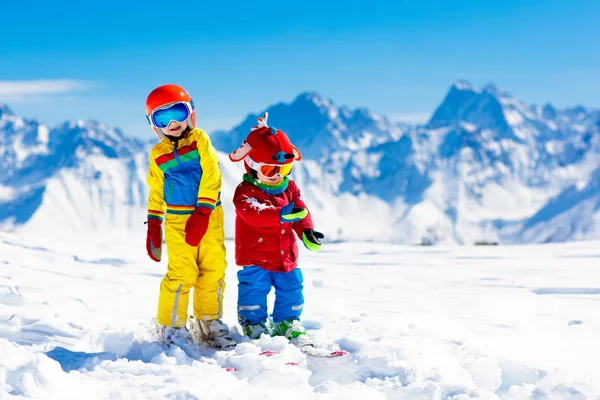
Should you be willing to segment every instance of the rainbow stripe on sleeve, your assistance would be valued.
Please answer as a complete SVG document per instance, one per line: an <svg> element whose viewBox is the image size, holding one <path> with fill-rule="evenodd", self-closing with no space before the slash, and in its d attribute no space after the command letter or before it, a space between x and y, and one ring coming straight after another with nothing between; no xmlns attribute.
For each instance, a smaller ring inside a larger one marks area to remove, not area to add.
<svg viewBox="0 0 600 400"><path fill-rule="evenodd" d="M205 207L211 209L211 210L215 208L217 202L214 200L209 198L199 197L197 201L196 207Z"/></svg>
<svg viewBox="0 0 600 400"><path fill-rule="evenodd" d="M157 220L161 222L163 221L163 214L165 214L161 211L153 210L148 210L148 214L147 216L148 220Z"/></svg>

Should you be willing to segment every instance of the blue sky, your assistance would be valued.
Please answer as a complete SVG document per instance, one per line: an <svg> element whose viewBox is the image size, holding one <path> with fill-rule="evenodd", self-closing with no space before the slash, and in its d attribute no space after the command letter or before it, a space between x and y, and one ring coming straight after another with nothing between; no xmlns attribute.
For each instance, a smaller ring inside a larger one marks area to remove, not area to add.
<svg viewBox="0 0 600 400"><path fill-rule="evenodd" d="M52 124L68 119L94 118L141 137L153 135L145 121L144 104L148 91L163 83L180 83L191 93L198 108L198 125L209 130L234 126L250 112L257 112L278 101L289 101L305 90L317 91L341 105L369 107L372 111L407 120L424 120L440 102L451 83L463 78L481 86L491 81L526 102L544 103L548 101L560 106L579 104L600 107L600 2L594 0L462 1L398 1L206 2L155 2L99 1L76 5L66 1L36 1L2 4L0 31L0 102L7 102L17 114Z"/></svg>

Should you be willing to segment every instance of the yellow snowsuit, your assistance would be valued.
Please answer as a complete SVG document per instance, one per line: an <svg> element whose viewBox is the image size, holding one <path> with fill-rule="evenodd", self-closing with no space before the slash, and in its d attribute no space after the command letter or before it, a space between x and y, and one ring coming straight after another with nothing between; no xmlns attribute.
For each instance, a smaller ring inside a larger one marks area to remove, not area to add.
<svg viewBox="0 0 600 400"><path fill-rule="evenodd" d="M150 190L148 205L148 219L164 220L164 226L168 256L168 271L161 283L157 317L158 323L164 326L184 326L187 320L189 292L194 287L193 311L196 318L202 320L209 320L222 318L223 295L225 288L224 276L227 263L224 244L224 218L220 200L221 174L217 156L208 136L204 131L194 128L175 142L166 138L152 148L149 162L150 166L147 180ZM185 226L189 217L196 207L206 207L212 209L207 232L198 246L192 247L185 242Z"/></svg>

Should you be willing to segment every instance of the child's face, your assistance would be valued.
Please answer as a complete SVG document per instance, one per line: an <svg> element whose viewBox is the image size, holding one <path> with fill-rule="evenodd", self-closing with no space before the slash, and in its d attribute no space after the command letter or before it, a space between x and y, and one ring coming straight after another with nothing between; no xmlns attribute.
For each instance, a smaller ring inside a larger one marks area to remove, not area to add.
<svg viewBox="0 0 600 400"><path fill-rule="evenodd" d="M165 128L161 128L162 133L169 136L174 137L180 137L183 133L187 127L187 121L181 122L170 121L172 122Z"/></svg>
<svg viewBox="0 0 600 400"><path fill-rule="evenodd" d="M257 171L257 176L260 181L267 184L271 185L275 185L279 183L285 178L278 174L277 174L272 177L268 177L264 175L259 171Z"/></svg>

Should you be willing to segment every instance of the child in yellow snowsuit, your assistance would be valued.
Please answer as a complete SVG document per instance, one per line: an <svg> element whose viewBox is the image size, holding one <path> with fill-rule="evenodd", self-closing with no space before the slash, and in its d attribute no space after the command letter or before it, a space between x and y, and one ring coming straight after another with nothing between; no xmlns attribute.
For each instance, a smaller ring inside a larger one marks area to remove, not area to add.
<svg viewBox="0 0 600 400"><path fill-rule="evenodd" d="M161 260L162 246L162 225L164 219L168 262L168 270L161 283L157 317L160 340L170 345L176 337L187 337L190 333L194 342L206 342L215 348L224 349L233 348L235 344L226 325L219 320L222 316L223 295L225 287L224 277L226 265L224 241L224 218L220 200L221 176L217 155L206 133L195 127L195 112L191 97L182 87L175 85L163 85L150 92L146 102L146 114L149 122L161 141L153 147L149 158L149 170L147 182L150 189L148 208L147 252L151 259L157 262ZM193 314L188 318L189 291L193 288Z"/></svg>

